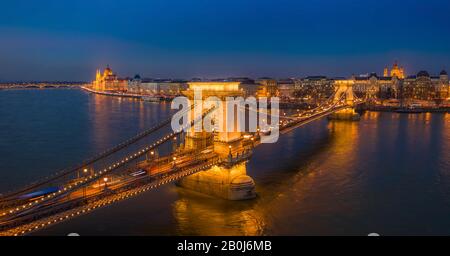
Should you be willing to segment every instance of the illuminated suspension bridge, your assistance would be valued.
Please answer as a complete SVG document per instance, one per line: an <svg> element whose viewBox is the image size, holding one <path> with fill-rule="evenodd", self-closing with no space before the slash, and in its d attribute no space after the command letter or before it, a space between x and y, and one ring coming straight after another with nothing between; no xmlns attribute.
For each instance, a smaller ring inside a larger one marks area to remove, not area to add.
<svg viewBox="0 0 450 256"><path fill-rule="evenodd" d="M252 135L250 141L232 148L230 141L228 155L216 151L213 145L187 147L182 149L175 147L164 156L159 156L158 149L168 142L179 143L185 134L185 127L162 136L150 142L144 141L172 122L170 117L147 130L92 158L80 164L22 188L5 194L0 197L0 235L23 235L86 213L104 206L126 199L168 183L183 179L218 166L229 168L249 160L254 147L260 144L262 130ZM280 133L284 134L313 121L330 115L353 113L353 107L363 101L353 95L351 85L337 82L337 89L334 95L316 108L287 116L278 116L279 122L278 128ZM188 125L193 126L215 111L215 107L204 110L200 117L191 121ZM137 145L138 149L130 152L129 148ZM193 103L190 108L183 111L191 111L194 107ZM272 114L265 112L268 117Z"/></svg>

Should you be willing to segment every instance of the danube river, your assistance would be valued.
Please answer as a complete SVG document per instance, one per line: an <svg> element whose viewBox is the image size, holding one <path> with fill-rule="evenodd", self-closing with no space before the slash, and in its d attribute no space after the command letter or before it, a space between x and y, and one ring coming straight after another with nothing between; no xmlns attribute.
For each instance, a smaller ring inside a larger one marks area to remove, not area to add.
<svg viewBox="0 0 450 256"><path fill-rule="evenodd" d="M155 190L40 231L35 235L64 235L75 232L81 235L366 235L374 232L384 235L450 235L450 114L405 114L366 112L360 122L330 122L325 119L314 122L280 138L279 143L259 146L247 166L247 172L256 181L258 198L252 201L232 202L204 196L169 184ZM77 89L50 89L46 90L0 90L0 191L6 191L74 164L134 135L170 115L170 105L166 103L158 104L91 94Z"/></svg>

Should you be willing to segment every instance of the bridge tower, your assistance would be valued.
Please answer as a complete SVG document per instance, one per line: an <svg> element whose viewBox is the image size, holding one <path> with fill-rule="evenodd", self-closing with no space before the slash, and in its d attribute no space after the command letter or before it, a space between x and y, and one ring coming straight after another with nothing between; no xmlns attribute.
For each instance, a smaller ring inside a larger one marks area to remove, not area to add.
<svg viewBox="0 0 450 256"><path fill-rule="evenodd" d="M182 93L189 99L191 105L197 102L195 111L191 111L191 120L195 119L196 110L202 113L212 106L206 105L205 101L211 97L215 97L216 99L221 101L222 108L216 110L211 114L213 122L217 132L214 133L206 131L202 125L201 131L194 126L186 133L186 147L190 149L202 150L213 145L215 151L219 154L224 157L228 154L230 145L234 148L240 148L242 140L241 133L236 131L232 132L224 132L229 122L233 121L235 123L237 118L235 113L234 120L227 120L228 112L227 114L226 101L227 97L242 97L244 92L239 89L239 82L190 82L188 89ZM222 125L221 130L218 125Z"/></svg>
<svg viewBox="0 0 450 256"><path fill-rule="evenodd" d="M336 120L345 120L356 121L360 120L360 116L355 110L355 103L356 97L353 91L354 80L335 80L336 91L333 98L333 102L338 105L347 106L346 108L339 111L329 116L329 119Z"/></svg>
<svg viewBox="0 0 450 256"><path fill-rule="evenodd" d="M256 197L254 180L246 174L246 165L245 152L249 153L247 148L245 148L241 132L236 131L226 132L227 123L231 121L227 112L226 103L226 97L243 97L243 91L239 89L239 82L190 82L187 90L182 93L189 99L191 105L196 103L195 107L202 112L206 111L211 107L204 104L206 99L213 97L221 102L222 107L218 108L211 114L211 123L213 123L215 128L222 126L222 129L216 129L216 132L206 131L203 125L200 130L194 126L186 133L185 142L185 150L196 152L192 154L198 155L211 150L221 159L224 161L224 165L216 166L206 171L200 172L184 178L178 182L179 186L206 194L231 200L241 200L250 199ZM234 119L232 123L237 124L237 112L234 112ZM195 120L195 110L191 112L191 120ZM197 102L202 99L201 105ZM201 98L197 98L201 94Z"/></svg>

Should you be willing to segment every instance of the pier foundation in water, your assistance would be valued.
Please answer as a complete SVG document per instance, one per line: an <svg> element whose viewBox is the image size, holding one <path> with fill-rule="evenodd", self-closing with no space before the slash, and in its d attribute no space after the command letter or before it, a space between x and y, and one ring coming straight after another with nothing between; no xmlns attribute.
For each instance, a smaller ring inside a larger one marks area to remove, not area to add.
<svg viewBox="0 0 450 256"><path fill-rule="evenodd" d="M255 184L252 178L246 174L246 170L245 163L240 163L229 168L224 166L215 166L208 170L200 172L184 178L176 184L184 188L208 195L230 200L246 200L256 198Z"/></svg>
<svg viewBox="0 0 450 256"><path fill-rule="evenodd" d="M352 121L359 121L361 118L360 114L356 112L353 108L349 108L347 109L341 110L328 116L328 119L331 120Z"/></svg>

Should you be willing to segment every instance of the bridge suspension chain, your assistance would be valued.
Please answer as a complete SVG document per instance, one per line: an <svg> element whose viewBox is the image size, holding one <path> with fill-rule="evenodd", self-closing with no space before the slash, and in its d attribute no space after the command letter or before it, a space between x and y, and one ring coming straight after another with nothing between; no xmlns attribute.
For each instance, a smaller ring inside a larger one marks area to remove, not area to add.
<svg viewBox="0 0 450 256"><path fill-rule="evenodd" d="M94 157L82 162L82 163L68 169L63 170L55 173L54 174L43 179L30 184L18 190L14 191L7 192L0 196L0 202L4 201L9 198L16 196L31 190L39 187L63 177L73 173L81 169L86 166L91 165L96 162L105 158L137 142L151 134L161 129L170 123L172 119L173 115L172 116L148 129L125 141L101 153ZM183 113L189 111L195 107L194 103L190 109L186 109Z"/></svg>
<svg viewBox="0 0 450 256"><path fill-rule="evenodd" d="M299 118L294 115L288 116L284 116L276 115L266 112L262 112L262 111L258 109L256 110L251 108L247 108L244 106L240 106L241 109L245 111L246 110L248 110L259 114L263 114L267 115L271 117L275 117L279 119L286 119L295 121ZM311 112L315 111L320 108L324 105L329 104L328 102L332 101L334 97L336 92L334 94L326 100L320 105L319 105L315 108L307 110L304 112ZM343 100L345 95L341 95L340 101L342 101ZM335 107L338 103L335 102L332 106L333 107Z"/></svg>
<svg viewBox="0 0 450 256"><path fill-rule="evenodd" d="M184 177L201 171L210 168L214 165L222 163L220 159L215 159L200 166L181 170L181 171L165 177L160 180L155 180L141 187L133 188L125 191L121 191L116 194L111 195L97 201L92 204L89 204L77 207L67 211L63 211L60 213L46 217L45 214L37 218L37 220L33 219L32 223L22 224L24 220L18 220L14 219L7 222L7 226L13 227L0 232L0 236L5 235L17 236L18 235L23 235L30 232L35 231L49 225L66 220L69 218L88 213L93 210L140 194L149 190L177 180Z"/></svg>
<svg viewBox="0 0 450 256"><path fill-rule="evenodd" d="M208 115L215 111L215 107L212 107L203 113L201 117L193 120L188 124L180 128L180 130L171 133L161 138L151 145L144 148L140 150L136 153L132 154L102 170L87 177L80 181L78 181L73 184L67 185L63 187L58 191L48 195L40 200L18 206L16 206L12 209L0 213L0 217L26 210L30 208L38 205L45 202L56 199L84 186L88 185L96 181L107 174L117 169L142 156L176 136L182 133L187 127L192 126L201 121Z"/></svg>

